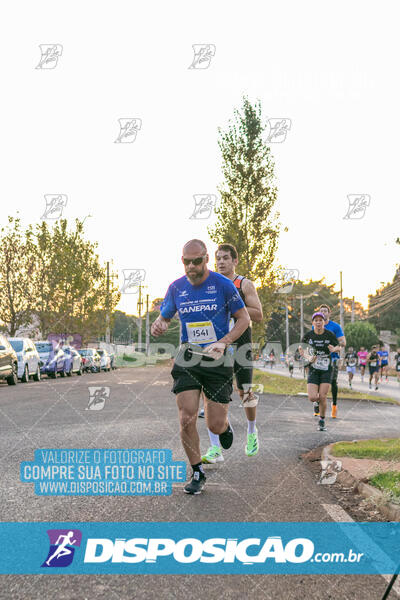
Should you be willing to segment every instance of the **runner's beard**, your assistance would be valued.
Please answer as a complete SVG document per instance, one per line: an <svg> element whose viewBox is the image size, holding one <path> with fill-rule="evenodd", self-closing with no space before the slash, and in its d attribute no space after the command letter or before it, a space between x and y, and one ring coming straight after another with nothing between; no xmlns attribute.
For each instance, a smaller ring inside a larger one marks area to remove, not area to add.
<svg viewBox="0 0 400 600"><path fill-rule="evenodd" d="M192 274L187 273L187 276L190 282L194 284L198 282L204 275L205 271L203 268L201 272L191 273Z"/></svg>

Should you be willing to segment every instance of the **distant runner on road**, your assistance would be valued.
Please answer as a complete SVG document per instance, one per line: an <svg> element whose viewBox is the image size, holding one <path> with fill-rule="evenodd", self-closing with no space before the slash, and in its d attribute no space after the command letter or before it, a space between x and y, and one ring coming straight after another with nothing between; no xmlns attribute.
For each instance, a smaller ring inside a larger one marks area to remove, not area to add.
<svg viewBox="0 0 400 600"><path fill-rule="evenodd" d="M381 360L380 369L380 381L382 382L383 375L385 375L386 383L388 380L388 364L389 354L385 347L383 343L380 344L380 350L379 348L378 355L379 355Z"/></svg>
<svg viewBox="0 0 400 600"><path fill-rule="evenodd" d="M348 374L349 387L352 388L352 380L356 371L357 360L357 356L353 348L354 347L349 347L347 353L345 354L345 358L346 370Z"/></svg>
<svg viewBox="0 0 400 600"><path fill-rule="evenodd" d="M378 346L373 345L370 353L368 354L367 361L369 368L369 389L373 388L372 387L372 380L374 377L375 383L375 390L378 390L378 382L380 366L380 357L378 353Z"/></svg>
<svg viewBox="0 0 400 600"><path fill-rule="evenodd" d="M400 348L397 348L397 351L394 357L395 363L395 368L397 376L397 380L400 385Z"/></svg>
<svg viewBox="0 0 400 600"><path fill-rule="evenodd" d="M368 363L366 363L368 355L368 351L363 347L361 347L357 354L359 363L361 378L362 383L364 380L364 376L366 365Z"/></svg>
<svg viewBox="0 0 400 600"><path fill-rule="evenodd" d="M248 457L257 455L259 448L258 431L256 425L256 406L252 406L255 401L255 396L251 389L253 374L251 343L252 345L251 327L250 325L235 342L237 358L234 362L234 372L239 393L247 419L247 442L245 446L245 453ZM263 318L262 307L255 287L252 281L236 273L235 269L238 263L238 254L236 248L230 244L219 244L215 255L217 271L232 281L245 305L252 321L261 322ZM211 445L206 453L202 458L202 462L208 464L224 461L218 437L219 436L208 430ZM245 362L239 360L242 354L245 358ZM242 353L240 348L245 349Z"/></svg>
<svg viewBox="0 0 400 600"><path fill-rule="evenodd" d="M331 354L340 350L338 339L335 334L325 328L324 323L325 315L321 312L315 312L312 317L313 330L306 333L302 342L310 345L310 353L314 356L309 362L309 370L307 382L307 387L308 395L310 402L319 402L319 431L326 431L325 418L327 399L333 371L332 360ZM304 356L304 350L299 346L300 351Z"/></svg>
<svg viewBox="0 0 400 600"><path fill-rule="evenodd" d="M323 314L325 318L325 329L326 329L334 333L337 338L341 348L345 348L346 344L346 339L341 326L337 323L330 320L331 308L326 304L321 304L317 310ZM340 357L338 352L334 352L331 357L332 361L332 379L331 383L332 389L332 411L331 415L333 419L337 417L337 400L338 386L337 382L338 374L338 362Z"/></svg>
<svg viewBox="0 0 400 600"><path fill-rule="evenodd" d="M194 239L184 245L182 259L186 275L171 283L160 309L160 316L152 323L151 334L157 337L166 331L172 318L178 310L181 326L181 346L175 359L171 374L174 381L172 390L176 395L180 423L181 441L193 470L191 481L184 488L184 492L190 494L200 494L206 480L201 460L199 437L196 424L201 390L205 393L205 415L208 428L218 436L222 447L228 450L233 440L233 431L228 420L228 407L232 389L233 367L226 364L226 348L241 336L250 324L250 318L242 300L232 282L222 275L209 270L207 266L209 258L204 242ZM229 320L232 315L236 320L233 329L229 332Z"/></svg>

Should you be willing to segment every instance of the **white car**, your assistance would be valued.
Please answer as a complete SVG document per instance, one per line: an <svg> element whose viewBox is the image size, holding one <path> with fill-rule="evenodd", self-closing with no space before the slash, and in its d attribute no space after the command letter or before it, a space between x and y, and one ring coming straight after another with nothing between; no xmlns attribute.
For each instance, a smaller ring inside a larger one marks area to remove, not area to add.
<svg viewBox="0 0 400 600"><path fill-rule="evenodd" d="M17 355L18 363L18 378L23 382L27 382L31 376L36 381L40 381L41 377L40 364L40 358L36 348L34 342L28 338L9 338L8 340Z"/></svg>
<svg viewBox="0 0 400 600"><path fill-rule="evenodd" d="M104 370L105 371L110 371L111 369L111 358L107 351L107 350L102 349L98 349L97 352L100 356L100 369Z"/></svg>

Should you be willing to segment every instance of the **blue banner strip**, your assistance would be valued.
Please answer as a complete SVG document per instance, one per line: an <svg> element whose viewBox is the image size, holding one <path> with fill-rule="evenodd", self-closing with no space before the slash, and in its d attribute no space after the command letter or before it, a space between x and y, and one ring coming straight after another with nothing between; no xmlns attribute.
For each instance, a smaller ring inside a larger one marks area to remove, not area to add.
<svg viewBox="0 0 400 600"><path fill-rule="evenodd" d="M265 523L215 522L179 523L154 522L146 523L115 522L69 523L58 522L14 523L0 523L0 574L113 574L263 574L389 574L398 572L400 560L400 523L313 523L279 522Z"/></svg>

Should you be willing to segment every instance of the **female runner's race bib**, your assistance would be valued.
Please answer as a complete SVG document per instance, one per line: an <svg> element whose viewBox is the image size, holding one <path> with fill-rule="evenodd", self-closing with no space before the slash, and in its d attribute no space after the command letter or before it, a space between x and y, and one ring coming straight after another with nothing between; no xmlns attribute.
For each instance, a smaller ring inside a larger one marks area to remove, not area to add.
<svg viewBox="0 0 400 600"><path fill-rule="evenodd" d="M215 332L213 323L210 320L205 322L196 322L186 323L188 337L188 341L192 343L202 344L216 342L217 338Z"/></svg>
<svg viewBox="0 0 400 600"><path fill-rule="evenodd" d="M312 364L313 368L320 370L328 370L329 368L330 360L328 357L318 356L317 355L317 360Z"/></svg>

